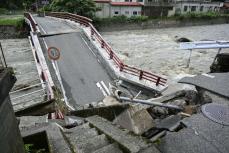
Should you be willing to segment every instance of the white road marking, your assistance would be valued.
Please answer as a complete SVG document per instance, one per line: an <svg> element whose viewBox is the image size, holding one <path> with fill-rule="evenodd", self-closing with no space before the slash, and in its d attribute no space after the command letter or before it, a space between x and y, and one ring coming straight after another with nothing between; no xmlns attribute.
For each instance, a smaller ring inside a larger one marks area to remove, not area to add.
<svg viewBox="0 0 229 153"><path fill-rule="evenodd" d="M42 38L42 39L47 50L48 50L48 48L47 43L46 43L44 38Z"/></svg>
<svg viewBox="0 0 229 153"><path fill-rule="evenodd" d="M47 33L41 25L39 25L39 26L44 33L44 34L48 34Z"/></svg>
<svg viewBox="0 0 229 153"><path fill-rule="evenodd" d="M96 58L96 55L90 47L86 41L82 36L80 33L80 36L89 49Z"/></svg>
<svg viewBox="0 0 229 153"><path fill-rule="evenodd" d="M96 85L101 91L105 97L108 96L103 88L99 82L97 82Z"/></svg>
<svg viewBox="0 0 229 153"><path fill-rule="evenodd" d="M105 84L104 81L102 81L100 82L103 87L105 90L107 94L107 95L111 95L109 90Z"/></svg>

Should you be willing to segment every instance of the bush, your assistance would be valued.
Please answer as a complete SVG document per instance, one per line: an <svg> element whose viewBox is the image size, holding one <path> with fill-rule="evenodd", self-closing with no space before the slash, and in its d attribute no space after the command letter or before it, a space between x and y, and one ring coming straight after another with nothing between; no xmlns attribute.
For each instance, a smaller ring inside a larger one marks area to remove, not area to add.
<svg viewBox="0 0 229 153"><path fill-rule="evenodd" d="M186 14L178 15L178 14L170 18L175 18L180 20L187 19L194 19L198 18L207 19L211 19L223 16L224 15L219 14L221 13L216 12L212 12L200 13L196 13L190 12Z"/></svg>
<svg viewBox="0 0 229 153"><path fill-rule="evenodd" d="M21 16L21 18L0 18L0 25L10 25L14 26L19 29L23 27L24 23L24 20Z"/></svg>
<svg viewBox="0 0 229 153"><path fill-rule="evenodd" d="M136 23L148 21L150 19L146 16L135 16L129 17L129 18L124 15L120 15L122 16L116 16L109 18L99 18L97 17L93 18L93 24L96 24L94 25L99 26L103 24L103 25L107 25L119 23Z"/></svg>
<svg viewBox="0 0 229 153"><path fill-rule="evenodd" d="M8 12L8 10L4 8L0 8L0 14L7 14Z"/></svg>

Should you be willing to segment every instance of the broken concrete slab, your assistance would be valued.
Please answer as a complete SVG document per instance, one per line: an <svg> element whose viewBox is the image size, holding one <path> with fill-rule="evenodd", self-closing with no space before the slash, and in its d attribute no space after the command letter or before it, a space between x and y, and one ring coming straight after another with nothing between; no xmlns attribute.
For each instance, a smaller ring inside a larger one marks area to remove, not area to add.
<svg viewBox="0 0 229 153"><path fill-rule="evenodd" d="M205 141L204 139L199 136L195 134L195 130L191 129L187 129L177 132L166 133L168 134L163 138L160 141L159 145L159 150L164 153L207 153L205 152L212 153L219 153L217 149L209 142Z"/></svg>
<svg viewBox="0 0 229 153"><path fill-rule="evenodd" d="M82 125L84 122L84 118L73 116L64 116L65 126L70 127Z"/></svg>
<svg viewBox="0 0 229 153"><path fill-rule="evenodd" d="M124 149L127 152L131 152L133 153L140 152L145 149L149 147L150 147L154 148L151 150L155 150L155 153L157 153L159 152L155 146L151 143L150 142L146 142L142 137L134 135L130 133L128 133L115 126L110 122L105 119L98 116L93 116L85 119L89 122L89 123L92 126L96 128L102 133L103 133L109 137L111 139L120 145L120 147Z"/></svg>
<svg viewBox="0 0 229 153"><path fill-rule="evenodd" d="M229 90L228 86L229 78L229 73L212 73L210 74L205 74L199 75L192 77L185 77L178 82L180 83L184 83L194 85L198 87L202 88L208 91L210 91L214 93L216 93L222 96L229 98Z"/></svg>
<svg viewBox="0 0 229 153"><path fill-rule="evenodd" d="M119 105L121 104L116 98L109 96L105 97L103 100L103 104L106 106Z"/></svg>
<svg viewBox="0 0 229 153"><path fill-rule="evenodd" d="M217 123L209 119L202 114L201 114L192 115L192 116L188 118L185 118L182 122L187 128L194 129L198 135L204 139L204 141L212 142L211 143L211 145L215 147L218 151L218 152L227 153L229 152L229 126L225 126ZM205 151L208 152L208 150Z"/></svg>
<svg viewBox="0 0 229 153"><path fill-rule="evenodd" d="M65 140L60 130L59 126L55 123L41 123L43 124L38 124L34 126L28 127L24 129L21 130L21 133L22 137L25 137L36 134L36 133L40 133L45 131L47 135L49 146L50 152L61 153L72 153L71 149L68 144Z"/></svg>
<svg viewBox="0 0 229 153"><path fill-rule="evenodd" d="M122 153L122 152L119 148L118 144L116 143L112 143L114 144L111 144L100 149L94 152L95 153Z"/></svg>
<svg viewBox="0 0 229 153"><path fill-rule="evenodd" d="M117 116L129 107L129 104L123 104L119 105L107 106L92 108L90 108L79 110L69 112L67 115L82 117L84 118L95 115L98 115L109 120L109 121L113 121L116 117Z"/></svg>
<svg viewBox="0 0 229 153"><path fill-rule="evenodd" d="M175 98L182 97L184 97L186 93L186 91L185 90L181 90L179 91L178 91L164 95L156 98L152 98L148 100L150 101L155 102L166 102Z"/></svg>
<svg viewBox="0 0 229 153"><path fill-rule="evenodd" d="M18 117L23 116L42 116L49 113L55 112L56 108L55 101L53 98L52 100L41 102L43 103L39 103L32 105L28 106L30 107L23 108L17 111L13 110L15 111L15 115Z"/></svg>
<svg viewBox="0 0 229 153"><path fill-rule="evenodd" d="M133 105L135 106L130 106L128 109L123 112L118 116L117 115L116 119L112 122L119 125L123 128L127 129L135 133L136 134L141 134L145 132L154 126L154 123L152 118L149 113L148 113L146 109L141 109L143 108L139 105Z"/></svg>
<svg viewBox="0 0 229 153"><path fill-rule="evenodd" d="M48 121L48 115L43 115L45 116L28 116L18 117L19 121L19 128L22 129L26 127L35 126L37 124L43 123Z"/></svg>
<svg viewBox="0 0 229 153"><path fill-rule="evenodd" d="M174 131L180 126L180 122L182 118L181 117L180 115L172 115L168 117L160 121L160 122L155 125L156 128L169 131Z"/></svg>
<svg viewBox="0 0 229 153"><path fill-rule="evenodd" d="M177 153L207 153L228 153L229 151L228 141L229 135L229 128L228 126L224 126L210 120L201 114L197 114L182 120L182 124L184 124L186 128L183 129L177 132L167 132L167 135L162 138L159 144L159 149L164 153L172 153L176 152Z"/></svg>

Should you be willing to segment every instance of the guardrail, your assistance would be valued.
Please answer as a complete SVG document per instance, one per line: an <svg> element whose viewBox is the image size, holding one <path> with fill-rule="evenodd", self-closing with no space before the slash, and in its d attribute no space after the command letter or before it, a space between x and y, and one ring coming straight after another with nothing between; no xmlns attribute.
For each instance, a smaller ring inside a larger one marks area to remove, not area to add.
<svg viewBox="0 0 229 153"><path fill-rule="evenodd" d="M111 60L113 60L116 65L118 66L120 71L122 72L136 76L140 79L138 80L147 80L156 84L156 86L161 85L161 86L165 86L167 81L168 80L160 76L143 70L124 64L115 53L113 49L111 47L102 37L93 25L91 19L85 17L70 13L60 12L49 12L51 13L46 13L46 16L50 16L64 19L68 19L76 22L87 27L90 27L91 31L91 36L94 40L94 38L99 42L101 46L106 52L109 56Z"/></svg>
<svg viewBox="0 0 229 153"><path fill-rule="evenodd" d="M36 31L38 30L36 21L35 21L30 13L26 12L25 11L24 15L30 22L30 23L32 27L31 31L32 29L34 33Z"/></svg>
<svg viewBox="0 0 229 153"><path fill-rule="evenodd" d="M40 57L42 56L39 54L43 54L40 46L39 45L39 41L37 37L37 34L31 33L31 41L30 43L33 50L34 48L34 55L36 64L39 65L38 68L39 77L40 77L42 83L45 83L45 85L44 87L47 93L47 97L49 101L50 100L54 98L53 86L52 80L50 81L49 73L47 69L47 65L46 65L44 57ZM29 22L31 29L34 32L39 32L36 21L35 21L30 13L24 13L25 18L27 18Z"/></svg>

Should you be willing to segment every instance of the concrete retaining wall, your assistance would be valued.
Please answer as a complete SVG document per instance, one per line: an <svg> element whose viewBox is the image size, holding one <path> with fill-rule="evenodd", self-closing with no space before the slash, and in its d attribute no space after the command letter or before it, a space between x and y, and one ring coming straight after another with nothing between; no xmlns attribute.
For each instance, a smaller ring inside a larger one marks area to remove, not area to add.
<svg viewBox="0 0 229 153"><path fill-rule="evenodd" d="M218 24L222 24L229 23L229 17L225 18L207 19L194 19L172 20L151 20L146 22L136 23L121 23L107 24L103 24L96 27L102 32L116 31L125 30L132 30L149 29L166 28L173 27L177 27L194 26L207 25Z"/></svg>
<svg viewBox="0 0 229 153"><path fill-rule="evenodd" d="M16 38L17 36L17 32L16 27L12 26L0 26L0 39L5 39Z"/></svg>
<svg viewBox="0 0 229 153"><path fill-rule="evenodd" d="M2 25L0 25L0 39L6 39L21 38L26 38L28 35L28 31L26 27L24 27L24 29L19 30L14 26L6 25L8 26Z"/></svg>
<svg viewBox="0 0 229 153"><path fill-rule="evenodd" d="M12 75L9 69L6 69L2 71L4 72L0 72L0 125L1 123L0 130L0 140L1 138L0 145L0 152L5 153L24 153L24 147L23 143L18 126L18 125L13 109L11 102L9 98L9 92L11 89L16 80Z"/></svg>

